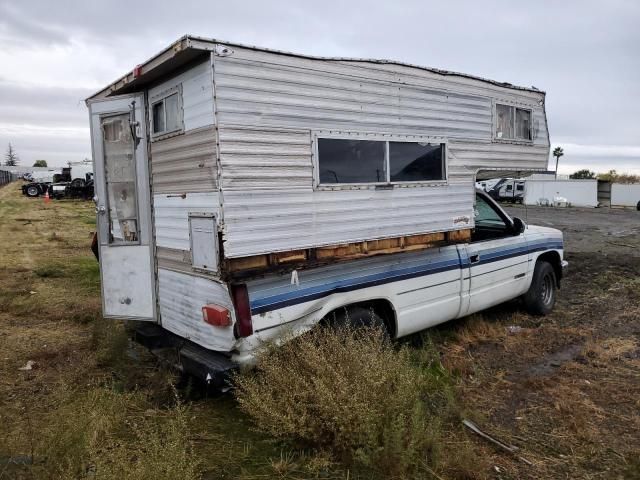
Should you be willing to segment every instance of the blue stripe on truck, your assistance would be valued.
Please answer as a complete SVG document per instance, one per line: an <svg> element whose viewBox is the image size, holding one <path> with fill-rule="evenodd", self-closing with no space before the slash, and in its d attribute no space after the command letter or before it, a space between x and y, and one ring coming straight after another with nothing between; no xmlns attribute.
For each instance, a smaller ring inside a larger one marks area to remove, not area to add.
<svg viewBox="0 0 640 480"><path fill-rule="evenodd" d="M470 265L468 258L455 258L450 260L429 263L408 268L398 268L379 273L358 277L346 278L316 286L304 288L292 287L292 291L250 300L252 314L259 314L325 297L335 293L341 293L403 280L436 274L447 271L465 268ZM528 245L524 244L516 247L494 248L477 252L480 256L480 262L473 265L485 264L540 251L555 249L563 249L563 242L553 240L533 243Z"/></svg>

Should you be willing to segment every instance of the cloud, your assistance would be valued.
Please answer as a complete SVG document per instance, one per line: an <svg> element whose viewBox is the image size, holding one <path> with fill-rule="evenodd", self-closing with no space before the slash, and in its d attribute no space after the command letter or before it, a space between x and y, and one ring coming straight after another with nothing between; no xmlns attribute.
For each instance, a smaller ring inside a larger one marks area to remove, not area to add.
<svg viewBox="0 0 640 480"><path fill-rule="evenodd" d="M30 126L28 135L13 127L10 134L24 143L23 151L46 151L46 129L75 128L78 137L62 135L67 143L54 144L46 159L61 155L54 148L83 157L90 154L88 141L82 132L89 123L78 98L105 86L186 33L314 55L386 58L469 73L525 86L533 85L547 92L547 112L552 143L566 147L561 165L585 163L601 170L613 164L631 169L638 158L634 153L627 155L622 147L637 148L640 144L640 58L636 52L640 41L640 2L612 0L605 3L595 0L558 2L546 0L526 4L504 0L435 2L408 0L397 2L331 1L315 2L239 0L225 3L184 0L179 4L167 0L91 2L84 0L60 0L53 5L49 0L0 1L0 121L6 128L0 132L0 143L9 137L7 124Z"/></svg>

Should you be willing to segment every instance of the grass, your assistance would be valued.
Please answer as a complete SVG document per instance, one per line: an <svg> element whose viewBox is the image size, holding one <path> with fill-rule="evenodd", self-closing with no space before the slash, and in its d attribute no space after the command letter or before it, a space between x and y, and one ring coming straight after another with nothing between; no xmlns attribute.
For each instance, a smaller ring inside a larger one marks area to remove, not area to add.
<svg viewBox="0 0 640 480"><path fill-rule="evenodd" d="M145 351L130 344L124 324L100 318L99 269L89 249L94 224L92 202L66 201L48 203L20 196L18 183L0 189L0 345L0 479L76 478L301 479L305 478L340 479L424 478L428 479L639 478L640 417L638 413L640 354L637 332L640 328L640 263L637 258L594 255L571 258L573 275L565 281L556 313L542 320L519 312L517 305L507 305L409 337L382 353L397 370L409 375L419 394L392 415L387 415L375 448L350 448L348 454L309 439L302 445L298 431L275 436L241 410L232 395L218 395L189 383L176 388L177 377L160 365ZM461 428L461 418L470 418L488 433L520 448L520 454L535 464L531 467ZM366 391L358 397L366 409L371 398ZM32 370L20 370L28 361L34 362ZM345 354L343 366L356 364ZM274 375L274 380L285 381L287 375Z"/></svg>

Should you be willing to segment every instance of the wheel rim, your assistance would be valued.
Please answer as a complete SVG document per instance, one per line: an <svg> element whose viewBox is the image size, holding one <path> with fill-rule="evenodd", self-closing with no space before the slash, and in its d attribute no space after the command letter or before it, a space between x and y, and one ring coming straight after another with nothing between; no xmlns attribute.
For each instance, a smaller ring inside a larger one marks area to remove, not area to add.
<svg viewBox="0 0 640 480"><path fill-rule="evenodd" d="M29 187L27 191L30 195L36 195L38 193L36 188L34 187Z"/></svg>
<svg viewBox="0 0 640 480"><path fill-rule="evenodd" d="M540 296L541 294L541 299L544 305L549 306L553 301L555 288L553 276L550 274L546 274L542 280L541 291Z"/></svg>

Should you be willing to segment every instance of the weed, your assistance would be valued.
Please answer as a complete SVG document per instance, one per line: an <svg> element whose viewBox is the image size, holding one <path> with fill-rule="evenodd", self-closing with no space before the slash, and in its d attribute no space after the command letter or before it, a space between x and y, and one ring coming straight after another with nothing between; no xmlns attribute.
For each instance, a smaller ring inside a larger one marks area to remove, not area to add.
<svg viewBox="0 0 640 480"><path fill-rule="evenodd" d="M177 478L189 480L201 478L201 466L194 454L189 436L189 410L180 404L163 415L140 415L144 405L144 397L138 393L119 393L113 389L97 387L83 393L68 391L56 412L56 421L45 434L42 450L46 463L47 473L61 479L73 479L90 477L105 478L117 478L125 480L140 480L150 478Z"/></svg>
<svg viewBox="0 0 640 480"><path fill-rule="evenodd" d="M36 276L43 278L62 278L65 274L64 270L62 266L58 264L48 264L36 268L33 270Z"/></svg>
<svg viewBox="0 0 640 480"><path fill-rule="evenodd" d="M405 346L397 349L376 329L318 328L275 349L268 349L259 357L257 372L244 373L236 378L237 388L236 394L241 409L251 417L258 429L281 439L292 439L318 451L327 451L347 465L356 465L379 472L388 477L400 477L420 471L426 457L431 469L437 466L440 448L441 412L453 410L445 406L453 396L446 392L448 377L433 352L417 359Z"/></svg>

